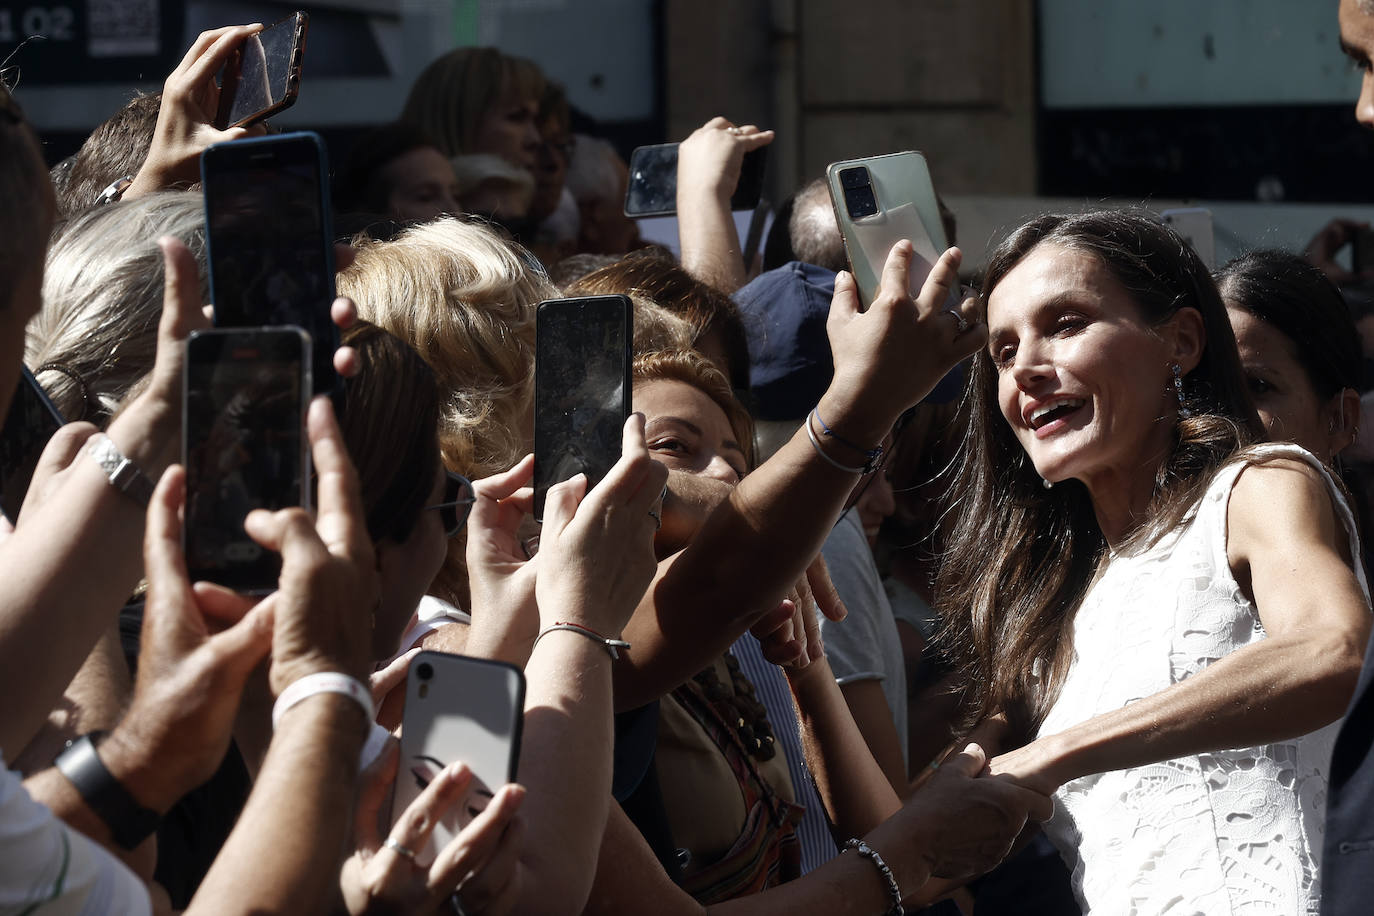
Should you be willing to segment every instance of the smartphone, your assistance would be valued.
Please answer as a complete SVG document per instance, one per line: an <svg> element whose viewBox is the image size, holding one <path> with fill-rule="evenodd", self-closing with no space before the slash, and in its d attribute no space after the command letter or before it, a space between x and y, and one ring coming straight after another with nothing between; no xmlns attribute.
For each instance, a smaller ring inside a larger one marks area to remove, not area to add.
<svg viewBox="0 0 1374 916"><path fill-rule="evenodd" d="M832 163L827 167L827 180L838 224L863 308L870 306L877 293L883 268L892 246L904 238L912 242L915 254L910 275L910 292L915 297L939 257L948 247L935 191L924 155L918 152L908 151L880 156ZM957 306L962 292L953 289L947 307Z"/></svg>
<svg viewBox="0 0 1374 916"><path fill-rule="evenodd" d="M392 795L391 820L394 824L444 767L458 760L467 764L474 776L464 799L436 823L425 849L415 849L419 862L432 862L440 849L487 806L497 788L516 779L523 719L525 679L520 669L507 663L433 651L422 651L410 662L400 740L400 760Z"/></svg>
<svg viewBox="0 0 1374 916"><path fill-rule="evenodd" d="M630 355L633 336L631 302L624 294L544 301L537 306L536 317L534 490L536 519L541 519L548 488L581 472L587 475L589 489L605 476L620 457L623 429L630 412Z"/></svg>
<svg viewBox="0 0 1374 916"><path fill-rule="evenodd" d="M11 522L16 521L37 464L50 438L66 421L27 367L21 366L21 377L11 401L0 438L0 509Z"/></svg>
<svg viewBox="0 0 1374 916"><path fill-rule="evenodd" d="M1353 273L1360 274L1370 271L1374 271L1374 228L1363 227L1357 229L1351 241L1352 252L1351 256Z"/></svg>
<svg viewBox="0 0 1374 916"><path fill-rule="evenodd" d="M637 147L631 154L624 212L627 217L644 217L674 215L676 211L677 172L679 143L668 143ZM767 147L761 147L745 154L741 164L741 175L730 202L731 211L749 211L757 208L762 197Z"/></svg>
<svg viewBox="0 0 1374 916"><path fill-rule="evenodd" d="M276 510L296 506L309 506L308 442L305 433L305 412L310 396L310 341L307 333L296 327L266 327L250 329L217 329L193 332L187 343L183 398L183 461L187 477L184 515L184 551L191 581L211 581L244 593L261 594L276 590L280 570L280 556L259 546L245 533L243 521L252 509Z"/></svg>
<svg viewBox="0 0 1374 916"><path fill-rule="evenodd" d="M332 225L326 154L321 137L308 131L216 144L204 150L201 164L208 236L210 287L216 327L298 326L306 331L313 345L312 383L315 393L333 391L336 382L332 361L340 339L329 313L335 294Z"/></svg>
<svg viewBox="0 0 1374 916"><path fill-rule="evenodd" d="M220 74L220 89L215 124L219 130L255 124L291 107L297 99L309 20L307 13L298 12L267 27L249 38L233 52Z"/></svg>
<svg viewBox="0 0 1374 916"><path fill-rule="evenodd" d="M1160 220L1180 235L1192 247L1209 271L1215 269L1216 265L1213 217L1211 210L1204 208L1178 208L1161 211Z"/></svg>

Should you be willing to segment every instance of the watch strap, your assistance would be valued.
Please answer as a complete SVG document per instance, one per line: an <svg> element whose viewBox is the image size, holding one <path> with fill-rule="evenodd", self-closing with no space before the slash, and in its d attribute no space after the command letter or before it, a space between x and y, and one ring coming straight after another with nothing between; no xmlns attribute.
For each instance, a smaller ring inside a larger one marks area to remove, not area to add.
<svg viewBox="0 0 1374 916"><path fill-rule="evenodd" d="M162 817L156 812L141 806L108 770L98 755L95 740L104 736L105 732L93 732L69 742L66 748L55 760L55 766L69 780L85 802L108 827L115 842L128 851L134 849L156 830Z"/></svg>

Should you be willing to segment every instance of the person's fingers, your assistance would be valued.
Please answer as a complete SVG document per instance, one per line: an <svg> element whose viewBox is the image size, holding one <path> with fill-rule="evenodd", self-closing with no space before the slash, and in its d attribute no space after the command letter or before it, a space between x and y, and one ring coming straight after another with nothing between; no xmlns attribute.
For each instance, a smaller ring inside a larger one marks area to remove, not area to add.
<svg viewBox="0 0 1374 916"><path fill-rule="evenodd" d="M962 316L964 328L955 337L956 352L960 360L985 346L988 340L989 331L983 319L984 315L980 300L974 296L964 300L957 309L958 314Z"/></svg>
<svg viewBox="0 0 1374 916"><path fill-rule="evenodd" d="M370 676L370 686L373 697L374 706L380 707L387 696L390 692L405 681L411 661L423 650L419 647L415 647L404 653Z"/></svg>
<svg viewBox="0 0 1374 916"><path fill-rule="evenodd" d="M441 874L431 870L431 887L440 888L449 887L448 882L456 878L462 905L468 910L481 913L485 916L502 916L512 909L516 899L510 893L518 874L524 834L524 822L519 816L511 816L504 824L495 847L484 862L479 863L466 874L456 874L462 865L456 866Z"/></svg>
<svg viewBox="0 0 1374 916"><path fill-rule="evenodd" d="M461 800L472 782L472 772L463 762L455 762L444 767L414 801L407 807L389 833L389 838L405 848L417 852L428 843L434 828L446 811ZM396 851L384 846L379 855L389 852L395 856Z"/></svg>
<svg viewBox="0 0 1374 916"><path fill-rule="evenodd" d="M805 647L807 655L807 661L818 661L824 654L823 644L818 616L815 611L816 606L814 602L809 606L798 607L805 637Z"/></svg>
<svg viewBox="0 0 1374 916"><path fill-rule="evenodd" d="M355 348L348 346L342 346L335 351L333 358L333 364L336 374L345 379L355 378L361 371L362 365L360 356Z"/></svg>
<svg viewBox="0 0 1374 916"><path fill-rule="evenodd" d="M793 640L796 644L796 657L793 663L797 668L804 668L808 666L811 660L809 648L806 641L807 631L805 620L805 601L796 603L794 608L793 617L790 623Z"/></svg>
<svg viewBox="0 0 1374 916"><path fill-rule="evenodd" d="M775 132L771 130L767 130L749 134L740 138L740 145L748 152L771 144L775 138Z"/></svg>
<svg viewBox="0 0 1374 916"><path fill-rule="evenodd" d="M333 248L336 272L344 272L356 261L357 251L352 245L345 243L335 243ZM347 324L340 327L346 328Z"/></svg>
<svg viewBox="0 0 1374 916"><path fill-rule="evenodd" d="M958 248L950 247L939 257L924 281L917 301L918 307L922 314L930 314L943 308L945 303L949 300L951 290L958 288L958 269L962 261L962 253Z"/></svg>
<svg viewBox="0 0 1374 916"><path fill-rule="evenodd" d="M484 867L497 847L507 826L520 808L525 796L525 788L513 783L501 787L484 810L440 851L431 869L431 885L436 886L455 886L469 874Z"/></svg>
<svg viewBox="0 0 1374 916"><path fill-rule="evenodd" d="M331 303L330 316L332 321L341 331L350 329L359 319L358 309L356 304L350 297L340 296ZM335 245L336 259L341 251L348 251L350 260L357 255L355 251L351 246Z"/></svg>
<svg viewBox="0 0 1374 916"><path fill-rule="evenodd" d="M554 485L547 491L545 499L542 539L549 539L561 533L573 519L577 508L586 492L587 480L586 475L580 473L569 479Z"/></svg>
<svg viewBox="0 0 1374 916"><path fill-rule="evenodd" d="M825 615L827 619L837 622L846 618L848 612L830 576L827 565L822 554L818 554L806 570L806 578L819 611Z"/></svg>
<svg viewBox="0 0 1374 916"><path fill-rule="evenodd" d="M795 604L790 598L784 598L777 606L760 617L750 628L751 634L757 639L761 641L791 620L795 609Z"/></svg>
<svg viewBox="0 0 1374 916"><path fill-rule="evenodd" d="M272 644L274 620L273 615L262 606L249 611L239 622L224 631L209 637L208 644L216 656L216 668L230 683L221 685L220 690L229 689L241 690L248 677L267 654Z"/></svg>
<svg viewBox="0 0 1374 916"><path fill-rule="evenodd" d="M56 431L45 446L36 465L19 513L22 518L26 512L33 512L33 507L42 503L58 476L76 461L89 438L97 432L97 427L88 422L81 421L65 424Z"/></svg>
<svg viewBox="0 0 1374 916"><path fill-rule="evenodd" d="M255 606L262 602L261 598L240 593L226 587L213 583L201 581L192 584L192 589L203 617L223 625L230 625L240 620Z"/></svg>
<svg viewBox="0 0 1374 916"><path fill-rule="evenodd" d="M914 256L914 248L909 240L899 240L890 249L881 272L874 305L884 301L891 303L902 301L910 296L910 271Z"/></svg>
<svg viewBox="0 0 1374 916"><path fill-rule="evenodd" d="M206 31L199 34L172 73L169 78L181 76L191 70L198 59L219 39L244 27L230 25Z"/></svg>
<svg viewBox="0 0 1374 916"><path fill-rule="evenodd" d="M251 35L262 30L262 24L256 23L251 25L231 27L229 31L215 39L209 46L184 72L189 86L198 86L213 78L220 70L234 49Z"/></svg>
<svg viewBox="0 0 1374 916"><path fill-rule="evenodd" d="M332 553L360 562L371 555L371 540L362 521L365 516L356 470L350 458L330 400L325 396L313 398L307 417L307 430L318 481L318 516L316 525L320 538Z"/></svg>
<svg viewBox="0 0 1374 916"><path fill-rule="evenodd" d="M478 500L491 500L498 501L507 499L513 496L521 489L527 486L532 478L534 458L532 454L528 454L506 471L473 482L474 493Z"/></svg>
<svg viewBox="0 0 1374 916"><path fill-rule="evenodd" d="M390 796L397 774L399 762L399 742L390 740L380 755L360 775L360 787L355 808L354 825L354 839L357 847L370 853L375 852L381 845L382 839L378 826L382 807Z"/></svg>
<svg viewBox="0 0 1374 916"><path fill-rule="evenodd" d="M940 764L941 771L950 770L967 776L971 778L978 776L987 765L987 756L982 747L976 743L971 742L959 753L949 757Z"/></svg>
<svg viewBox="0 0 1374 916"><path fill-rule="evenodd" d="M704 129L731 129L734 125L729 120L722 116L715 116L707 121L703 126Z"/></svg>
<svg viewBox="0 0 1374 916"><path fill-rule="evenodd" d="M862 311L862 304L859 297L857 286L852 274L846 270L842 270L836 273L829 313L830 319L846 319L851 318Z"/></svg>
<svg viewBox="0 0 1374 916"><path fill-rule="evenodd" d="M185 474L179 465L171 465L164 471L149 502L144 535L144 561L149 593L142 630L144 644L155 643L164 649L171 649L182 655L190 651L205 634L205 626L191 600L181 543L181 523L178 515L183 499Z"/></svg>

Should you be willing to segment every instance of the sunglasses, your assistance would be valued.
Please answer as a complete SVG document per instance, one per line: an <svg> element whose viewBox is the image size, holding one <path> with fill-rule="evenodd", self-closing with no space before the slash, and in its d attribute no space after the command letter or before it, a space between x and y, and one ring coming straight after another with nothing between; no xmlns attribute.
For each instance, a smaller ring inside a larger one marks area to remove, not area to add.
<svg viewBox="0 0 1374 916"><path fill-rule="evenodd" d="M445 471L446 478L443 501L426 507L425 510L439 510L441 523L447 537L453 537L461 530L469 514L472 504L476 501L472 483L466 478L458 474Z"/></svg>

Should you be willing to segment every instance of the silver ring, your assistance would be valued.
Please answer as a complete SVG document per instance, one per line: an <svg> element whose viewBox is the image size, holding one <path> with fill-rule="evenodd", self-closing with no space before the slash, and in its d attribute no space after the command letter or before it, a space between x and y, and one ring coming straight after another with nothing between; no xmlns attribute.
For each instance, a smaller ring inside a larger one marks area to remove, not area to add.
<svg viewBox="0 0 1374 916"><path fill-rule="evenodd" d="M956 310L945 310L944 314L948 315L954 318L956 322L956 336L959 336L969 329L970 323L966 317L960 312Z"/></svg>
<svg viewBox="0 0 1374 916"><path fill-rule="evenodd" d="M414 863L416 858L416 852L410 849L389 837L385 841L383 845L392 850L402 857Z"/></svg>
<svg viewBox="0 0 1374 916"><path fill-rule="evenodd" d="M661 516L652 510L648 510L648 515L655 520L655 529L656 531L661 529Z"/></svg>
<svg viewBox="0 0 1374 916"><path fill-rule="evenodd" d="M729 133L735 135L739 135L742 133L742 129L739 127L731 127L727 129Z"/></svg>

